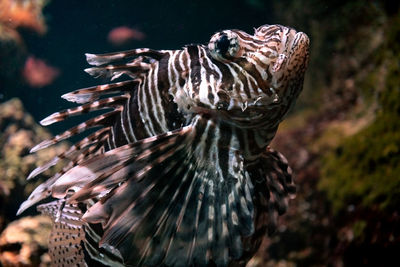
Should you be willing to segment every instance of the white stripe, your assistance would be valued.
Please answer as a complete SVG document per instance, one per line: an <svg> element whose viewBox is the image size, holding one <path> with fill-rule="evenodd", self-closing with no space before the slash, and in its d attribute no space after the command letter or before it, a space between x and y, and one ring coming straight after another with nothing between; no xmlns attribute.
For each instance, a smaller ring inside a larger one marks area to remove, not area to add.
<svg viewBox="0 0 400 267"><path fill-rule="evenodd" d="M199 89L199 99L201 103L211 106L213 106L212 103L211 104L208 97L209 89L208 91L209 82L206 78L206 74L207 72L204 66L204 63L202 55L202 51L200 47L199 46L198 53L200 65L200 71L201 79Z"/></svg>
<svg viewBox="0 0 400 267"><path fill-rule="evenodd" d="M257 65L257 61L255 61L251 56L250 58L249 56L248 61L253 64L258 72L261 76L263 80L267 80L268 79L268 75L265 69L258 64ZM253 55L256 57L259 57L255 55Z"/></svg>
<svg viewBox="0 0 400 267"><path fill-rule="evenodd" d="M155 131L153 127L153 123L150 117L150 111L151 107L148 106L147 101L147 97L149 96L150 90L150 84L152 72L153 71L151 68L148 74L143 80L143 98L141 103L138 103L145 108L142 110L145 112L140 114L145 118L144 125L145 128L148 132L150 136L152 136L156 135Z"/></svg>
<svg viewBox="0 0 400 267"><path fill-rule="evenodd" d="M116 147L115 135L113 127L109 128L111 129L111 135L114 148Z"/></svg>
<svg viewBox="0 0 400 267"><path fill-rule="evenodd" d="M153 136L152 132L149 128L148 126L149 122L148 113L146 110L147 106L145 103L146 98L144 90L144 88L143 88L146 84L146 77L143 77L142 81L143 82L139 84L138 89L138 110L140 114L140 117L144 126L143 130L144 130L146 135L149 136Z"/></svg>
<svg viewBox="0 0 400 267"><path fill-rule="evenodd" d="M172 52L168 52L169 54L168 67L167 71L168 69L168 80L170 89L172 94L175 95L176 91L176 87L175 89L173 85L174 83L172 75L172 70L170 66L174 64L170 62L174 59L173 58L174 54Z"/></svg>
<svg viewBox="0 0 400 267"><path fill-rule="evenodd" d="M156 98L157 102L155 105L157 111L155 114L155 115L163 132L164 132L168 131L167 124L165 118L165 114L164 109L162 105L162 101L161 96L159 92L158 85L158 75L159 63L157 62L154 69L154 76L152 80L153 80L154 85L154 89L156 93Z"/></svg>
<svg viewBox="0 0 400 267"><path fill-rule="evenodd" d="M173 55L171 57L168 65L171 70L173 71L174 76L173 78L171 74L170 81L170 83L172 87L176 89L179 88L179 73L177 69L176 70L175 61L176 57L179 53L179 51L174 51ZM171 73L172 75L172 72Z"/></svg>
<svg viewBox="0 0 400 267"><path fill-rule="evenodd" d="M235 96L241 98L236 100L242 103L244 102L243 97L246 99L247 97L244 93L244 85L240 79L238 79L238 76L236 72L231 66L230 64L226 64L226 65L230 71L234 79L234 83L235 84L231 85L237 87L235 86L239 85L239 95ZM236 90L237 89L233 88L235 94L236 94ZM229 108L232 108L230 105Z"/></svg>
<svg viewBox="0 0 400 267"><path fill-rule="evenodd" d="M133 129L132 120L130 114L131 98L129 95L126 107L127 109L127 118L129 127L129 131L133 140L134 143L135 141L136 143L137 139L134 133Z"/></svg>
<svg viewBox="0 0 400 267"><path fill-rule="evenodd" d="M184 65L184 61L183 58L185 54L185 51L180 51L179 56L179 63L182 70L183 72L185 69L189 69ZM179 82L178 85L179 87Z"/></svg>
<svg viewBox="0 0 400 267"><path fill-rule="evenodd" d="M121 122L120 120L122 131L123 129L123 134L127 142L127 143L131 143L132 142L129 137L129 136L126 131L124 123L124 117L123 115L124 109L123 107L120 113L120 118ZM126 95L125 95L125 96L129 97Z"/></svg>
<svg viewBox="0 0 400 267"><path fill-rule="evenodd" d="M158 124L159 120L160 119L156 117L157 113L157 103L156 103L158 96L154 96L152 93L153 86L154 80L154 68L150 68L150 70L147 77L148 77L147 82L147 89L145 93L146 99L148 98L146 97L150 97L150 100L151 106L149 107L145 104L146 106L149 126L152 130L153 135L157 134L154 128L154 124ZM151 120L150 113L155 117L155 120ZM148 103L146 102L145 102L144 103Z"/></svg>
<svg viewBox="0 0 400 267"><path fill-rule="evenodd" d="M188 61L187 62L187 69L189 70L188 77L188 81L187 86L184 87L184 89L188 97L191 98L191 97L193 93L193 85L191 77L192 75L192 69L190 68L191 60L190 55L187 50L186 48L184 51L187 56Z"/></svg>

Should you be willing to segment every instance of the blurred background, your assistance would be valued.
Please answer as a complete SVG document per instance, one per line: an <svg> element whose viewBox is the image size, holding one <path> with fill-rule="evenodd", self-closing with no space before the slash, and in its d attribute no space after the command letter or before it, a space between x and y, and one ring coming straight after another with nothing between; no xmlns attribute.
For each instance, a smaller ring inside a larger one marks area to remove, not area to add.
<svg viewBox="0 0 400 267"><path fill-rule="evenodd" d="M363 0L344 1L292 0L233 0L229 1L217 0L186 1L182 0L156 1L128 0L112 1L0 0L0 261L3 266L47 266L50 260L46 252L48 234L51 228L49 219L38 215L33 208L21 217L14 216L20 204L40 181L51 176L57 169L46 171L38 181L26 185L25 177L36 167L55 156L65 144L31 155L27 153L33 145L77 123L73 120L44 129L36 123L50 113L72 106L59 97L66 92L100 83L82 71L87 65L83 53L101 53L143 47L158 49L178 49L189 43L207 43L213 32L235 28L252 33L254 28L264 24L280 24L293 27L308 34L311 40L311 58L303 92L296 107L280 127L272 146L286 155L295 172L298 191L296 199L292 200L288 213L282 217L278 233L265 239L258 253L247 266L394 266L400 249L400 25L399 2Z"/></svg>

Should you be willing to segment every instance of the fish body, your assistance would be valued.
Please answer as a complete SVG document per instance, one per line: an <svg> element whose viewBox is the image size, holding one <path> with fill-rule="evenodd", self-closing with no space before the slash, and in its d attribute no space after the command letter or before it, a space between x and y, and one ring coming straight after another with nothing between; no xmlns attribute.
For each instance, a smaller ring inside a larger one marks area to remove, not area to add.
<svg viewBox="0 0 400 267"><path fill-rule="evenodd" d="M280 25L265 25L255 29L254 36L238 30L227 30L214 34L207 45L188 45L180 50L154 50L146 48L100 55L86 54L87 60L93 67L86 70L91 76L112 79L127 77L122 81L81 89L65 94L63 98L82 105L78 107L54 113L40 122L45 125L61 121L71 116L101 109L110 110L35 146L31 151L37 151L94 127L98 129L78 142L49 162L32 171L29 180L63 159L68 162L62 171L38 186L21 206L19 213L49 196L60 200L39 205L41 211L53 217L56 224L75 230L73 236L79 235L79 245L74 244L76 261L83 265L90 265L89 261L114 266L121 264L132 266L244 266L257 250L265 233L275 231L278 215L286 211L289 197L295 193L291 170L283 155L269 147L280 123L294 104L301 90L309 55L309 40L306 34ZM53 265L60 265L60 256L52 255ZM64 232L59 227L53 231L52 238ZM63 246L53 241L54 247Z"/></svg>

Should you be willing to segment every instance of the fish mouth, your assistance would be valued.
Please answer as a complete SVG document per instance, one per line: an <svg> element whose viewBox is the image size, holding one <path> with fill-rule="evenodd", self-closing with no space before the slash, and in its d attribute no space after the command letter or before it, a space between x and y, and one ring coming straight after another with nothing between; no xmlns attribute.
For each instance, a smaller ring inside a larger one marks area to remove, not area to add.
<svg viewBox="0 0 400 267"><path fill-rule="evenodd" d="M226 122L240 128L254 128L261 127L269 121L268 118L269 111L264 108L260 108L250 107L243 111L242 109L238 109L226 110L219 113L221 118Z"/></svg>
<svg viewBox="0 0 400 267"><path fill-rule="evenodd" d="M257 121L263 118L266 114L260 110L255 109L251 108L249 108L245 110L244 111L239 109L227 111L227 114L232 120L240 122L248 122Z"/></svg>
<svg viewBox="0 0 400 267"><path fill-rule="evenodd" d="M219 110L219 114L221 115L222 119L230 123L238 126L243 128L252 127L256 127L264 124L269 121L268 116L271 116L271 111L277 108L281 103L281 99L275 91L271 88L272 95L268 95L260 96L255 99L245 101L237 99L236 104L230 106L226 109Z"/></svg>
<svg viewBox="0 0 400 267"><path fill-rule="evenodd" d="M261 96L257 98L250 101L246 101L242 102L241 108L236 107L228 108L227 112L232 119L236 121L246 122L255 121L262 119L266 114L270 110L278 105L279 105L280 99L274 90L272 96Z"/></svg>
<svg viewBox="0 0 400 267"><path fill-rule="evenodd" d="M268 115L268 109L257 107L247 107L244 109L238 107L231 109L221 109L217 110L199 107L196 107L196 112L202 114L207 114L207 115L224 121L230 124L244 128L250 128L264 123Z"/></svg>
<svg viewBox="0 0 400 267"><path fill-rule="evenodd" d="M231 98L230 104L221 105L215 109L211 109L206 107L198 106L192 109L195 112L208 115L222 120L228 123L244 128L256 127L264 124L269 121L268 117L271 116L271 112L281 105L281 98L273 88L270 88L271 92L271 95L263 95L256 98L244 100L243 98Z"/></svg>

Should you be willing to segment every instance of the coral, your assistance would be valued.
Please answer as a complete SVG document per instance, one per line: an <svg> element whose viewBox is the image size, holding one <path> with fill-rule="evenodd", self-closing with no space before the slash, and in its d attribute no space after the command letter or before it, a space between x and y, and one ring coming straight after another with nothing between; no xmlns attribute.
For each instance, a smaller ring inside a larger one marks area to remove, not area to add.
<svg viewBox="0 0 400 267"><path fill-rule="evenodd" d="M137 29L128 27L129 26L118 26L120 27L113 28L108 34L107 38L109 42L116 46L120 46L123 45L128 44L133 40L143 41L147 36L142 32Z"/></svg>
<svg viewBox="0 0 400 267"><path fill-rule="evenodd" d="M50 260L46 252L47 248L48 239L51 229L51 220L49 217L40 215L41 216L29 217L25 217L10 223L6 229L0 234L0 261L3 266L49 266Z"/></svg>
<svg viewBox="0 0 400 267"><path fill-rule="evenodd" d="M27 30L42 35L46 33L47 29L42 11L48 0L1 0L0 3L0 79L0 99L8 99L19 94L23 85L20 81L21 72L27 57L27 48L21 34L21 29ZM12 93L8 91L9 89Z"/></svg>
<svg viewBox="0 0 400 267"><path fill-rule="evenodd" d="M19 99L12 99L7 102L0 104L0 201L0 231L9 221L14 219L17 210L21 202L26 199L39 181L31 185L26 183L26 178L33 169L54 157L62 149L63 145L58 147L50 148L41 153L29 154L30 148L35 144L52 136L40 126L34 122L33 118L24 111L22 104ZM42 176L42 180L49 177L60 168L57 167L52 170L47 171Z"/></svg>
<svg viewBox="0 0 400 267"><path fill-rule="evenodd" d="M0 3L0 29L5 32L7 31L10 32L17 29L22 27L30 29L40 34L44 34L46 31L46 27L42 13L42 10L47 3L47 0L2 0Z"/></svg>
<svg viewBox="0 0 400 267"><path fill-rule="evenodd" d="M32 56L29 56L25 63L24 69L22 74L26 82L32 87L40 88L48 85L52 83L56 79L60 72L58 69L47 64L44 60L36 58Z"/></svg>

